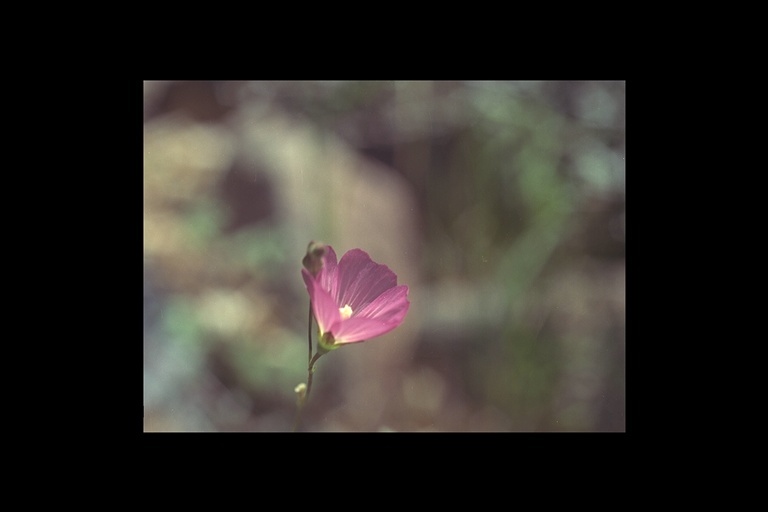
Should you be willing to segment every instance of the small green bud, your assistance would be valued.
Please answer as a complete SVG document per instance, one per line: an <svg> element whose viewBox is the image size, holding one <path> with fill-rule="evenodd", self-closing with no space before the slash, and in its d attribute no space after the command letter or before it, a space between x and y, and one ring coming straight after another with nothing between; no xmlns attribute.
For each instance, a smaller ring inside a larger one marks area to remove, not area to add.
<svg viewBox="0 0 768 512"><path fill-rule="evenodd" d="M296 386L294 390L297 396L297 404L302 405L306 398L307 386L305 383L301 383Z"/></svg>

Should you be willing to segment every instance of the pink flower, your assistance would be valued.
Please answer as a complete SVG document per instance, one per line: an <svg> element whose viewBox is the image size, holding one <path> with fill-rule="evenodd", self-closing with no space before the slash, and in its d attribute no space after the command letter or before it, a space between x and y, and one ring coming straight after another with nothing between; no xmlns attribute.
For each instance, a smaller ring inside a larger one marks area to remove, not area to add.
<svg viewBox="0 0 768 512"><path fill-rule="evenodd" d="M410 304L407 298L409 289L406 285L397 286L397 276L386 265L374 263L365 251L358 249L348 250L337 264L337 258L332 246L325 246L324 265L315 278L306 269L301 270L312 304L314 314L320 330L320 345L327 350L334 349L343 344L359 342L388 333L403 322Z"/></svg>

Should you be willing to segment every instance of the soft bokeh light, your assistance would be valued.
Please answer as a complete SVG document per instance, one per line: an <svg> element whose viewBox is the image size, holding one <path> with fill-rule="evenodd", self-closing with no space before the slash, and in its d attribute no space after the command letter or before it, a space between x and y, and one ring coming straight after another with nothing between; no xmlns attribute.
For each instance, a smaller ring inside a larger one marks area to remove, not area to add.
<svg viewBox="0 0 768 512"><path fill-rule="evenodd" d="M306 380L308 299L300 269L310 239L332 244L339 255L357 247L391 268L409 289L410 310L403 324L380 338L339 348L320 360L302 422L306 431L453 431L625 431L625 86L624 82L180 82L144 83L144 431L290 431L295 413L295 386Z"/></svg>

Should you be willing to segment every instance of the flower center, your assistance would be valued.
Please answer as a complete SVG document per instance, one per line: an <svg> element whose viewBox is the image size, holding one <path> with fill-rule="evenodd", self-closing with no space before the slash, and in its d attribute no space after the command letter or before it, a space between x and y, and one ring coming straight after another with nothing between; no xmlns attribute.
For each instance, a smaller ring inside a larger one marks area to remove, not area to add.
<svg viewBox="0 0 768 512"><path fill-rule="evenodd" d="M353 313L352 309L349 305L345 305L343 308L339 308L340 314L341 312L342 319L347 319L351 317Z"/></svg>

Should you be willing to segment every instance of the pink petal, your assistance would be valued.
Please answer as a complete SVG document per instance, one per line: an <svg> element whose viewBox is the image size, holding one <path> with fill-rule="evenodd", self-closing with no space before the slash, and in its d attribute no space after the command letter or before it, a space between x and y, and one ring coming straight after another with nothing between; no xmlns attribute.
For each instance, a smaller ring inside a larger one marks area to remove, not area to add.
<svg viewBox="0 0 768 512"><path fill-rule="evenodd" d="M359 249L353 249L345 253L338 265L337 272L337 278L338 288L333 295L338 300L339 308L348 305L355 311L367 305L387 290L397 286L397 276L386 265L374 263L367 253Z"/></svg>
<svg viewBox="0 0 768 512"><path fill-rule="evenodd" d="M407 285L401 285L387 290L374 300L361 309L354 313L352 317L362 317L390 322L394 322L401 323L407 313L410 303L407 298L409 290Z"/></svg>
<svg viewBox="0 0 768 512"><path fill-rule="evenodd" d="M324 263L323 268L318 275L318 278L321 285L334 299L338 299L337 286L337 256L331 245L326 245L326 252L324 258Z"/></svg>
<svg viewBox="0 0 768 512"><path fill-rule="evenodd" d="M333 332L335 328L341 321L341 315L339 309L335 301L328 292L323 289L318 280L314 278L304 269L302 269L302 276L305 282L312 304L313 311L321 333Z"/></svg>
<svg viewBox="0 0 768 512"><path fill-rule="evenodd" d="M334 336L338 343L352 343L367 340L385 334L401 324L405 317L410 304L407 298L408 292L408 286L402 285L388 290L360 310L355 312L352 318L343 321L334 331Z"/></svg>
<svg viewBox="0 0 768 512"><path fill-rule="evenodd" d="M342 322L334 336L336 343L341 344L360 342L385 334L397 327L397 324L388 324L379 320L364 318L351 318Z"/></svg>

